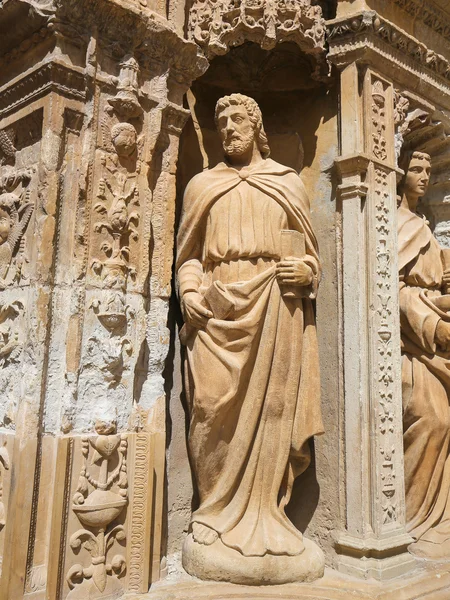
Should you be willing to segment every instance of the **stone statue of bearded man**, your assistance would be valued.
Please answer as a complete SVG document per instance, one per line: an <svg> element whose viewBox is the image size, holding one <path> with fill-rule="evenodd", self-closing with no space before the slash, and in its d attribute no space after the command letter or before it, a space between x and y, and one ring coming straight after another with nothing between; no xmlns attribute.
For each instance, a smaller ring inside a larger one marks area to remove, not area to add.
<svg viewBox="0 0 450 600"><path fill-rule="evenodd" d="M321 274L317 243L310 221L309 201L298 173L268 158L270 153L259 106L250 98L236 93L217 101L215 117L226 160L193 178L186 188L177 245L177 277L185 324L181 336L187 352L185 383L190 410L189 449L200 501L198 509L192 514L191 529L183 548L183 564L188 572L200 578L259 585L313 580L323 574L324 560L322 550L302 536L285 514L295 478L310 465L309 438L322 432L318 354L313 303Z"/></svg>

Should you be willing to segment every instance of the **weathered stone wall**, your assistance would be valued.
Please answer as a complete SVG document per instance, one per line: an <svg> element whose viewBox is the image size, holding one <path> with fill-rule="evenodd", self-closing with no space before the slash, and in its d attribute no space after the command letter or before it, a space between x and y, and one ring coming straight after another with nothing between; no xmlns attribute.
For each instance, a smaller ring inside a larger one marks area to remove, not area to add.
<svg viewBox="0 0 450 600"><path fill-rule="evenodd" d="M177 36L166 18L167 4L139 2L2 3L2 23L8 32L1 40L0 167L3 230L1 264L2 339L1 466L3 508L0 543L5 551L2 566L2 599L31 594L55 598L75 597L92 592L105 595L145 591L160 572L164 491L165 398L163 372L170 340L167 325L171 280L175 194L175 169L178 153L178 139L188 113L182 106L183 93L203 68L194 45Z"/></svg>

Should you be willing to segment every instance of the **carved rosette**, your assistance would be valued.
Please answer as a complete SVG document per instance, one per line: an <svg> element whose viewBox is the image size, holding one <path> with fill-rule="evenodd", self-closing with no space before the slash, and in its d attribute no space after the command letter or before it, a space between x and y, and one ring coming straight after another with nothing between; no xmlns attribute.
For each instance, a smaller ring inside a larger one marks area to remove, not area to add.
<svg viewBox="0 0 450 600"><path fill-rule="evenodd" d="M325 23L320 6L313 5L311 0L196 0L190 10L189 25L189 36L202 48L209 59L226 53L230 47L237 46L247 41L252 41L260 44L263 49L271 50L278 42L293 41L307 54L323 55L325 48Z"/></svg>

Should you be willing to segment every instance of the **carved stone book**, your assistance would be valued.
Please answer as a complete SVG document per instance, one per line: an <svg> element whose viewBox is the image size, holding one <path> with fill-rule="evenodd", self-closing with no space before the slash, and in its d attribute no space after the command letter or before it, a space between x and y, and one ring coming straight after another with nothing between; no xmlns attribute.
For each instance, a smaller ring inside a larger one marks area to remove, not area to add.
<svg viewBox="0 0 450 600"><path fill-rule="evenodd" d="M233 299L227 291L223 283L219 281L216 281L209 287L204 296L204 300L216 319L224 320L231 316L234 310L235 306Z"/></svg>
<svg viewBox="0 0 450 600"><path fill-rule="evenodd" d="M295 230L281 230L281 247L282 261L288 257L302 258L306 254L305 237L303 233ZM304 296L304 288L299 286L283 285L282 288L282 296L285 298L299 298Z"/></svg>

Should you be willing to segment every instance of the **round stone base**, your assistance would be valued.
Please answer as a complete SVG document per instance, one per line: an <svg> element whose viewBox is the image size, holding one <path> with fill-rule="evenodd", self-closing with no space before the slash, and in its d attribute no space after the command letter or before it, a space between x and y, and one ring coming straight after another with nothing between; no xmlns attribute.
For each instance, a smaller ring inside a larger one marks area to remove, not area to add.
<svg viewBox="0 0 450 600"><path fill-rule="evenodd" d="M266 555L262 557L247 557L235 550L224 545L220 539L209 545L196 543L190 533L184 542L182 557L183 567L189 574L203 580L222 581L244 585L275 585L298 582L311 582L323 576L325 563L325 558L321 549L313 542L307 539L303 539L305 550L298 556L276 555Z"/></svg>
<svg viewBox="0 0 450 600"><path fill-rule="evenodd" d="M443 541L434 541L424 538L426 539L421 539L411 544L408 548L411 554L421 559L436 561L444 561L448 562L450 554L450 539Z"/></svg>

